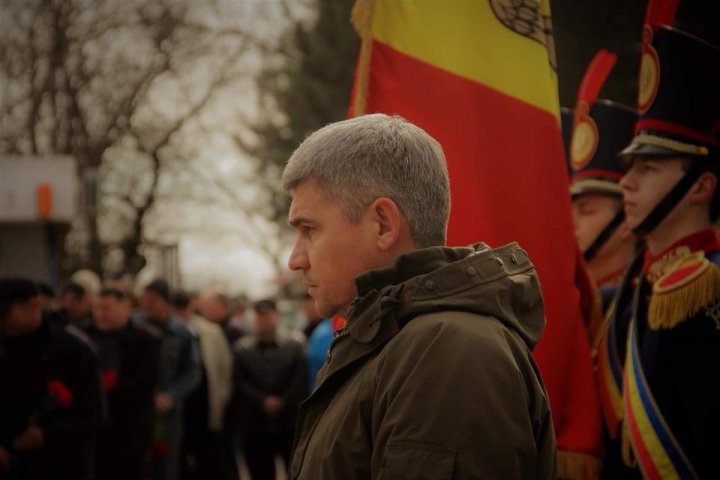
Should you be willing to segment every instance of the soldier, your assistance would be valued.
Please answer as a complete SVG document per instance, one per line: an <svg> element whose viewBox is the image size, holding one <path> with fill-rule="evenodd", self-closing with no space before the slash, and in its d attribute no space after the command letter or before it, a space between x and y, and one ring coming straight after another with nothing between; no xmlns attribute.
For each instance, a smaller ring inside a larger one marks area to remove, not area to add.
<svg viewBox="0 0 720 480"><path fill-rule="evenodd" d="M632 139L637 113L625 106L606 99L596 99L615 63L616 55L606 50L600 50L593 59L584 76L579 89L577 103L572 115L572 132L568 141L567 152L570 175L570 189L575 235L592 280L590 290L599 289L595 300L600 308L594 309L587 322L588 335L594 359L603 333L606 329L605 314L623 273L627 268L635 253L635 240L624 219L621 190L618 183L625 169L617 154Z"/></svg>
<svg viewBox="0 0 720 480"><path fill-rule="evenodd" d="M605 415L611 435L622 438L623 448L608 452L604 478L637 478L640 472L623 470L619 457L630 467L638 466L645 478L720 478L720 464L716 459L720 446L720 332L720 240L713 226L720 211L720 198L717 187L720 170L720 48L667 26L672 22L674 10L659 2L651 2L644 29L638 105L640 116L632 142L622 153L631 167L620 182L628 226L645 241L646 249L633 261L620 286L605 345L601 350L600 373Z"/></svg>
<svg viewBox="0 0 720 480"><path fill-rule="evenodd" d="M37 289L30 280L4 278L0 283L0 479L33 479L83 480L92 478L92 458L96 430L103 416L103 400L95 355L85 339L78 338L79 333L73 333L42 318Z"/></svg>
<svg viewBox="0 0 720 480"><path fill-rule="evenodd" d="M626 170L616 154L632 139L637 114L632 109L609 100L595 98L615 62L615 55L602 49L594 58L585 75L582 82L574 115L574 127L568 155L571 168L570 191L573 204L573 215L576 237L594 281L603 293L604 308L615 289L609 287L616 286L634 255L634 239L624 220L621 189L618 182Z"/></svg>

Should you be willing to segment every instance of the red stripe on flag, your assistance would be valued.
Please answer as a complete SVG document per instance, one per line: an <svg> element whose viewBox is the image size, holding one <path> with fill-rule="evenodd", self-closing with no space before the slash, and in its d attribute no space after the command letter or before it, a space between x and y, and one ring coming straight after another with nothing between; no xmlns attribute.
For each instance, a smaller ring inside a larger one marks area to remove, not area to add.
<svg viewBox="0 0 720 480"><path fill-rule="evenodd" d="M576 263L568 189L568 181L560 132L556 119L547 112L507 95L405 55L377 41L373 41L366 111L401 115L426 130L441 143L447 156L453 202L449 232L449 245L462 245L483 240L495 247L516 240L526 249L537 268L543 288L548 324L542 339L535 352L551 402L559 449L600 455L602 432L599 400L591 364L590 349L581 317L579 293L574 283Z"/></svg>

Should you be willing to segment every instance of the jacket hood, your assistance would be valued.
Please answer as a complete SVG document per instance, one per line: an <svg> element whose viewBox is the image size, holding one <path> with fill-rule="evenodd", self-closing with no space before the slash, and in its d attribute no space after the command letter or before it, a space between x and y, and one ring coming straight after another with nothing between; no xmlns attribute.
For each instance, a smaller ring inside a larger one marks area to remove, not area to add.
<svg viewBox="0 0 720 480"><path fill-rule="evenodd" d="M537 343L545 327L545 320L542 295L537 274L525 251L515 242L493 250L483 243L461 248L435 247L418 250L399 256L393 266L385 269L368 271L355 279L358 290L358 296L349 309L347 332L361 342L370 340L373 334L366 328L373 320L364 316L376 316L377 308L369 308L379 301L383 315L392 315L401 326L419 315L442 311L463 311L496 318L520 336L531 349Z"/></svg>

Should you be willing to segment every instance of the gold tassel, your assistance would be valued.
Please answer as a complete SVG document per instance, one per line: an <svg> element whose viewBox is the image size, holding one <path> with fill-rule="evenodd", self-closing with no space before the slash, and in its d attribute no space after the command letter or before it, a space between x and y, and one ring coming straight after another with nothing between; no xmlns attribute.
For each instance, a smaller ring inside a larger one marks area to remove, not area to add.
<svg viewBox="0 0 720 480"><path fill-rule="evenodd" d="M565 451L560 450L557 454L557 470L558 478L570 480L597 480L600 476L601 464L601 460L591 455L577 452Z"/></svg>
<svg viewBox="0 0 720 480"><path fill-rule="evenodd" d="M629 428L625 419L622 423L621 450L621 454L624 464L628 467L632 468L636 468L638 464L634 452L631 441L630 436Z"/></svg>
<svg viewBox="0 0 720 480"><path fill-rule="evenodd" d="M361 38L361 44L360 57L358 63L354 104L352 115L357 116L365 114L369 81L369 66L372 49L372 24L374 13L374 0L356 0L351 13L351 22Z"/></svg>
<svg viewBox="0 0 720 480"><path fill-rule="evenodd" d="M677 269L661 278L656 282L650 299L648 313L648 324L653 329L669 329L690 318L720 297L720 267L706 259L703 253L702 260L694 254L692 260L697 261L697 270L688 275L688 279L679 281L677 285L671 285L663 286L663 280L674 273ZM684 262L681 266L689 264Z"/></svg>

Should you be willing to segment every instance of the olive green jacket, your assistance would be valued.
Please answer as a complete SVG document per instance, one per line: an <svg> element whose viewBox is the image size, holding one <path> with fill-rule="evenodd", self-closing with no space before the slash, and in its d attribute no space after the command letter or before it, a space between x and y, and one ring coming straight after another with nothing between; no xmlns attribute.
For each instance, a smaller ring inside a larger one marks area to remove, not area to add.
<svg viewBox="0 0 720 480"><path fill-rule="evenodd" d="M490 479L495 480L555 478L556 447L547 397L530 351L540 337L545 325L542 297L536 273L525 252L515 243L494 250L481 243L469 248L428 248L400 256L391 268L367 272L356 279L359 294L349 309L347 328L332 342L327 362L319 373L315 390L301 406L290 468L291 478L307 480L402 479Z"/></svg>

